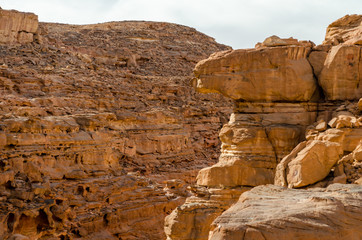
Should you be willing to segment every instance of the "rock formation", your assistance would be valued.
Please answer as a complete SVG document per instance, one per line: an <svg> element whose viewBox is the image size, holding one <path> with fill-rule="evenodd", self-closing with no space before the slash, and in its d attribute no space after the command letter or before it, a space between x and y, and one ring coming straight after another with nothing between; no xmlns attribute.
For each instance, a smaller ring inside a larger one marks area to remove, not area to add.
<svg viewBox="0 0 362 240"><path fill-rule="evenodd" d="M229 239L251 240L298 239L349 240L356 239L360 239L362 235L362 231L360 227L362 223L362 210L361 206L362 196L362 186L358 185L351 185L333 184L326 188L318 188L307 190L286 189L281 187L271 185L259 186L241 195L239 201L220 216L213 224L213 229L210 235L210 240Z"/></svg>
<svg viewBox="0 0 362 240"><path fill-rule="evenodd" d="M230 239L242 236L246 239L271 239L282 236L288 238L315 239L313 233L319 231L321 239L359 239L361 235L361 187L341 184L362 183L362 150L361 25L361 16L351 14L328 26L325 43L316 47L312 42L272 36L248 50L233 50L188 27L166 23L128 21L79 26L38 22L36 14L0 10L0 239L164 239L166 234L168 239ZM196 63L192 85L189 85L192 69ZM280 228L293 229L281 234ZM198 91L209 95L196 94L192 86ZM166 214L165 234L162 227ZM234 110L229 106L234 100Z"/></svg>
<svg viewBox="0 0 362 240"><path fill-rule="evenodd" d="M214 52L226 50L231 48L217 43L211 38L188 27L168 23L146 22L117 22L80 26L37 22L37 16L13 11L1 10L0 23L0 124L0 239L164 239L163 220L176 206L182 204L187 194L186 185L194 182L198 170L216 163L220 146L217 134L231 112L230 101L218 95L204 96L195 93L189 83L194 65ZM23 34L34 38L23 39Z"/></svg>
<svg viewBox="0 0 362 240"><path fill-rule="evenodd" d="M192 187L194 194L165 219L165 229L168 239L292 239L314 239L313 230L322 232L321 239L343 239L337 234L344 233L347 239L359 239L362 235L358 228L362 221L361 214L354 209L361 206L361 188L348 186L331 187L326 190L300 191L293 191L273 186L261 187L248 191L251 187L273 183L290 188L299 188L326 187L333 183L360 183L362 175L360 156L362 136L361 115L362 77L361 47L358 42L338 41L330 40L337 37L345 40L360 37L359 28L362 16L351 15L343 18L330 25L327 30L326 40L323 45L316 46L311 42L292 39L281 39L276 36L269 37L262 43L258 43L254 49L232 50L215 53L208 58L199 62L195 67L193 85L201 93L220 93L234 100L234 111L229 121L220 132L221 152L218 164L202 169L197 176L197 185ZM315 212L311 211L300 216L303 220L293 219L302 211L316 205L321 206L321 211L331 211L327 218L332 219L341 214L337 222L315 219ZM268 211L280 197L283 214ZM301 204L293 208L293 193L300 195ZM346 200L335 200L335 207L324 203L330 198L343 199L346 193ZM250 216L258 215L258 210L268 212L259 218ZM246 191L237 203L224 213L238 199L238 195ZM279 228L293 228L281 234ZM326 232L318 225L325 226L332 229ZM320 199L309 201L318 195L323 195ZM265 197L270 193L272 197ZM219 192L223 194L221 199Z"/></svg>
<svg viewBox="0 0 362 240"><path fill-rule="evenodd" d="M19 12L14 10L10 11L0 9L0 43L29 43L35 40L38 28L38 16L32 13L27 13Z"/></svg>

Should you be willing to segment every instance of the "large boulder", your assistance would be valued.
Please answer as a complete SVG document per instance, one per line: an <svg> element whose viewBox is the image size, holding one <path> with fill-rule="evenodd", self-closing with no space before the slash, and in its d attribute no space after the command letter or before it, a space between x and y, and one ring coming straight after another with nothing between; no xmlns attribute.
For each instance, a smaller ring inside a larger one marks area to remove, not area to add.
<svg viewBox="0 0 362 240"><path fill-rule="evenodd" d="M330 44L333 45L337 45L341 43L351 44L362 45L362 15L352 14L354 15L347 15L337 20L330 24L327 28L324 44L326 45Z"/></svg>
<svg viewBox="0 0 362 240"><path fill-rule="evenodd" d="M199 62L196 66L194 71L195 75L194 85L199 92L218 92L233 99L253 102L260 101L310 101L317 88L316 82L313 76L312 68L307 59L311 47L307 46L293 45L295 46L283 46L254 49L244 49L220 52L213 54L207 59Z"/></svg>
<svg viewBox="0 0 362 240"><path fill-rule="evenodd" d="M312 184L325 178L328 174L333 166L340 158L343 152L341 144L336 142L314 140L306 143L299 144L290 154L285 157L277 167L277 170L275 184L283 186L287 186L293 188L303 187Z"/></svg>
<svg viewBox="0 0 362 240"><path fill-rule="evenodd" d="M361 206L362 198L362 186L356 185L350 185L334 184L326 188L318 188L307 190L288 189L273 185L259 186L249 191L242 194L238 202L231 207L220 216L213 223L213 230L210 234L209 239L214 240L230 240L234 239L243 240L263 240L292 239L315 240L355 240L362 239L362 210Z"/></svg>

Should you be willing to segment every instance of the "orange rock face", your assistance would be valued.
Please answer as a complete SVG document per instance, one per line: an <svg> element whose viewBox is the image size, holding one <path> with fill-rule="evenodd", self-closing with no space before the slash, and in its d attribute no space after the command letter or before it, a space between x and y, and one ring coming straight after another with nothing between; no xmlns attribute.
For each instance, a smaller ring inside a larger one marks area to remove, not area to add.
<svg viewBox="0 0 362 240"><path fill-rule="evenodd" d="M94 25L79 26L39 23L38 36L42 41L16 42L12 45L4 43L0 47L0 239L16 238L45 239L163 239L163 218L184 201L187 195L186 184L193 183L199 170L216 162L220 145L217 135L222 125L231 113L231 102L220 96L202 96L196 93L189 84L194 65L214 52L230 49L194 29L174 24L150 22L114 22ZM35 28L25 28L29 23L26 14L1 10L0 26L8 31L20 31L35 32ZM25 17L22 23L4 17L16 14ZM9 40L3 30L0 38Z"/></svg>
<svg viewBox="0 0 362 240"><path fill-rule="evenodd" d="M313 77L313 71L307 59L307 57L312 47L293 45L257 49L237 50L218 53L205 60L198 63L195 68L195 82L197 90L204 93L211 92L218 92L233 99L247 101L251 102L256 101L306 101L310 100L316 90L316 83Z"/></svg>
<svg viewBox="0 0 362 240"><path fill-rule="evenodd" d="M323 44L327 45L329 44L333 45L337 45L341 43L361 45L362 44L361 40L362 28L362 15L352 14L354 15L347 15L341 18L330 24L327 28L326 33L325 40Z"/></svg>

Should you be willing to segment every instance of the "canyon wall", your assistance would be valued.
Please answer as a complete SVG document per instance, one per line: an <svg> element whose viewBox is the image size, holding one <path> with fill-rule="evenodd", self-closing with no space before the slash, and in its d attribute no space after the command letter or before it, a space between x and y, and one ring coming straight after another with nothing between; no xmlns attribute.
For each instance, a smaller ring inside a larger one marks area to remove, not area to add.
<svg viewBox="0 0 362 240"><path fill-rule="evenodd" d="M0 195L0 239L164 239L163 220L177 205L182 204L187 196L186 185L194 182L197 173L200 169L214 164L218 159L220 143L216 135L232 111L231 101L215 94L209 96L196 94L189 83L194 65L214 52L231 48L217 43L213 39L189 27L166 23L128 21L79 26L38 22L35 15L12 11L0 10Z"/></svg>
<svg viewBox="0 0 362 240"><path fill-rule="evenodd" d="M234 109L229 122L225 124L219 134L222 143L219 161L213 166L201 169L197 177L197 184L191 188L193 196L189 197L184 204L176 208L165 220L165 231L168 239L178 240L195 239L322 239L358 239L362 237L362 233L359 229L362 223L361 206L362 186L337 185L340 184L361 184L362 178L361 150L362 138L362 80L361 39L362 15L351 15L338 20L328 27L325 42L317 46L309 41L299 41L293 38L283 39L273 35L252 49L230 50L215 53L197 64L194 70L193 86L201 93L219 93L234 100ZM289 190L285 188L317 188L310 190Z"/></svg>

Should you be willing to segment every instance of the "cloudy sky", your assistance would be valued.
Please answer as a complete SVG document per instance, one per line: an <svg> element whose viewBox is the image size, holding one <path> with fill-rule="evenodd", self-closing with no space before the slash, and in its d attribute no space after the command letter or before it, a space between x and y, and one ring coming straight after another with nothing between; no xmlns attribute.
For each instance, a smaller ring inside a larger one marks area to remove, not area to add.
<svg viewBox="0 0 362 240"><path fill-rule="evenodd" d="M276 35L283 37L293 37L302 40L311 40L317 44L323 42L326 26L335 20L347 14L361 14L362 6L362 0L0 0L0 6L4 9L14 9L22 11L34 12L39 16L39 20L45 22L55 22L75 24L85 24L111 21L136 20L165 21L189 26L215 38L218 42L226 44L235 48L249 48L254 46L256 42L263 41L267 36Z"/></svg>

